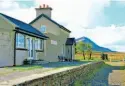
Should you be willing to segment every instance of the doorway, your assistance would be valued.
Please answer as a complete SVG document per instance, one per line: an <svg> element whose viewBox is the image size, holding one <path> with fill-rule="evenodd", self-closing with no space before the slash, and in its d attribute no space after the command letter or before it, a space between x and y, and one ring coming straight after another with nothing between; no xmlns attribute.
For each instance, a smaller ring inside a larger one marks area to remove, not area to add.
<svg viewBox="0 0 125 86"><path fill-rule="evenodd" d="M31 59L35 60L35 43L33 39L34 38L27 38L27 42L28 50L28 55L29 59Z"/></svg>
<svg viewBox="0 0 125 86"><path fill-rule="evenodd" d="M66 58L68 59L72 59L72 46L68 45L66 47Z"/></svg>

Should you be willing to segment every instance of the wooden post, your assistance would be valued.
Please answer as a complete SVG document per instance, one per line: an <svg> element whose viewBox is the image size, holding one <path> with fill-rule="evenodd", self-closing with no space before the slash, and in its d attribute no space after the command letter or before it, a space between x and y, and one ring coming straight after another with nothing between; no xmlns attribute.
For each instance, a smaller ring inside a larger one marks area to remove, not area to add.
<svg viewBox="0 0 125 86"><path fill-rule="evenodd" d="M110 58L110 63L111 61L111 56Z"/></svg>

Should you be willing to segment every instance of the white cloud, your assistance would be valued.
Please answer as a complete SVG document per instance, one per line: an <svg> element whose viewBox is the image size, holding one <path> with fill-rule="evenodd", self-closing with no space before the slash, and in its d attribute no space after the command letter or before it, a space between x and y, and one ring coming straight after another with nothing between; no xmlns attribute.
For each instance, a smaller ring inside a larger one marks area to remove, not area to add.
<svg viewBox="0 0 125 86"><path fill-rule="evenodd" d="M19 4L16 2L14 1L16 0L0 0L0 10L9 10L18 9L19 8Z"/></svg>
<svg viewBox="0 0 125 86"><path fill-rule="evenodd" d="M108 27L104 27L98 26L94 28L88 29L87 29L83 27L87 27L91 24L90 23L94 22L96 19L96 17L94 16L101 17L105 20L105 17L102 11L104 8L105 7L110 5L110 1L108 0L71 0L34 0L34 2L36 5L35 7L29 8L21 8L18 3L13 0L8 0L11 2L7 2L6 0L2 0L5 2L0 2L0 12L7 14L14 17L18 19L26 22L30 22L31 20L35 18L35 10L34 8L39 6L41 4L46 4L50 5L53 9L52 14L52 18L58 22L64 23L68 29L70 29L72 32L71 36L74 37L79 38L77 37L85 36L91 39L97 43L98 44L102 46L104 46L112 49L116 49L120 51L125 51L125 49L120 45L114 45L112 44L118 41L123 40L125 39L124 33L125 35L125 29L124 31L125 26L121 27L117 27L114 25Z"/></svg>
<svg viewBox="0 0 125 86"><path fill-rule="evenodd" d="M15 18L23 21L28 23L29 22L35 18L35 11L34 7L28 8L24 8L20 7L19 3L15 1L18 1L16 0L1 0L0 3L0 13L3 13Z"/></svg>
<svg viewBox="0 0 125 86"><path fill-rule="evenodd" d="M102 46L115 50L120 51L125 51L125 45L124 46L122 42L123 42L125 43L125 35L124 37L125 33L125 26L118 27L114 25L111 26L107 27L98 27L91 29L86 29L78 27L80 29L74 29L73 33L70 35L74 36L75 35L78 39L78 37L85 36L91 39L99 45ZM78 26L73 27L75 28ZM119 44L117 43L118 41L119 43ZM115 44L116 43L118 44Z"/></svg>
<svg viewBox="0 0 125 86"><path fill-rule="evenodd" d="M15 18L25 22L28 23L35 18L36 15L35 12L34 8L30 8L24 9L18 8L20 9L16 9L12 11L0 11L0 12L8 15ZM32 15L32 16L31 17L31 15Z"/></svg>
<svg viewBox="0 0 125 86"><path fill-rule="evenodd" d="M77 25L88 26L88 24L91 20L93 16L94 15L98 14L98 16L100 12L99 12L104 6L108 4L108 2L110 1L106 0L100 2L100 0L90 0L92 1L86 0L78 0L80 1L72 0L34 0L34 4L35 2L37 7L42 4L49 4L53 9L52 13L52 17L53 19L58 21L59 22L66 22L70 24L75 23ZM25 8L25 9L20 7L19 4L20 3L15 2L19 0L3 0L1 1L0 2L0 11L2 12L16 16L19 16L19 17L16 18L22 17L21 18L21 20L24 20L24 22L26 18L25 16L21 16L22 15L27 14L25 15L31 16L32 20L34 18L35 14L35 10L33 10L33 12L28 15L29 14L28 10L32 10L31 9ZM94 11L95 14L90 14ZM18 13L19 15L15 14ZM98 8L97 6L98 4ZM24 13L23 11L24 9ZM10 9L12 10L9 10ZM27 10L27 13L26 11ZM33 18L32 17L33 15Z"/></svg>
<svg viewBox="0 0 125 86"><path fill-rule="evenodd" d="M103 14L99 11L102 10L104 7L105 6L109 5L109 0L100 0L102 1L98 0L77 0L79 1L75 0L35 0L37 5L44 4L42 3L49 4L53 9L54 7L53 12L53 19L54 19L60 22L64 21L70 23L70 24L75 23L78 25L79 24L83 25L84 26L88 26L91 21L92 21L94 16L101 15Z"/></svg>

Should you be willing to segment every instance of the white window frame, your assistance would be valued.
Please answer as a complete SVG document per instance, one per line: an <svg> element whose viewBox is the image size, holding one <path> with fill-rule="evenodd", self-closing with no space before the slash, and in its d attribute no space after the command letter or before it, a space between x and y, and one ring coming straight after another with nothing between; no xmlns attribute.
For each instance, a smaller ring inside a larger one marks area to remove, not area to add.
<svg viewBox="0 0 125 86"><path fill-rule="evenodd" d="M35 50L42 50L43 52L44 48L44 40L42 39L37 39L39 38L35 39Z"/></svg>
<svg viewBox="0 0 125 86"><path fill-rule="evenodd" d="M22 34L20 33L18 33L16 34L16 48L25 48L25 35ZM23 44L20 43L20 41L21 39L20 39L20 36L23 36L24 39L23 40L24 41ZM21 44L21 47L20 44ZM23 46L22 45L23 45Z"/></svg>

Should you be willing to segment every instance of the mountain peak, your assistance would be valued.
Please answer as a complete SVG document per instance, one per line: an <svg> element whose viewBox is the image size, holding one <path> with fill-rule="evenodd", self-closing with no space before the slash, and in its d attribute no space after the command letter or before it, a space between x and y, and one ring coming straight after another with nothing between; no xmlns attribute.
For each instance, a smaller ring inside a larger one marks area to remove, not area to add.
<svg viewBox="0 0 125 86"><path fill-rule="evenodd" d="M81 37L77 39L76 38L76 42L83 41L85 43L90 43L92 45L92 49L93 51L106 52L113 52L113 51L107 48L102 47L98 45L90 39L88 37L82 36L84 37Z"/></svg>
<svg viewBox="0 0 125 86"><path fill-rule="evenodd" d="M75 40L80 40L78 41L83 40L90 39L84 36L82 37L81 37Z"/></svg>

